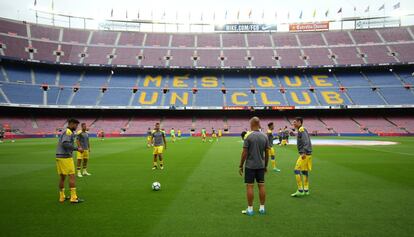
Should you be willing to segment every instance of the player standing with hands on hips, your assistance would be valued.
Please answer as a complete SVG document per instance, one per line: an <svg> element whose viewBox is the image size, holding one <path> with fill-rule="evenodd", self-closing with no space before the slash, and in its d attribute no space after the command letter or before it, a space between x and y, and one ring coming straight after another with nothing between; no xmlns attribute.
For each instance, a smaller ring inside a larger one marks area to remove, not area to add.
<svg viewBox="0 0 414 237"><path fill-rule="evenodd" d="M251 216L254 214L253 207L254 191L254 187L255 179L258 184L259 192L260 205L259 212L261 214L265 214L265 200L266 196L265 191L265 181L264 176L267 171L268 159L268 151L270 148L268 137L260 131L260 121L258 117L254 117L250 119L250 125L251 131L248 135L244 136L243 150L241 155L241 159L239 169L239 174L243 175L243 171L244 172L244 180L246 184L246 191L248 206L247 210L243 210L242 213ZM244 171L243 170L244 165L245 166Z"/></svg>

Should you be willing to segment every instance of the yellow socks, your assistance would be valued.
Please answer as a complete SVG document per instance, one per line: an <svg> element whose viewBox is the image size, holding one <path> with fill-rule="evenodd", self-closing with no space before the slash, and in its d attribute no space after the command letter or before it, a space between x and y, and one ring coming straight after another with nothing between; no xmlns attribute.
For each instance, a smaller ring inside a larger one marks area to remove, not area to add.
<svg viewBox="0 0 414 237"><path fill-rule="evenodd" d="M309 179L308 175L303 175L304 186L304 190L307 191L309 190Z"/></svg>
<svg viewBox="0 0 414 237"><path fill-rule="evenodd" d="M274 169L276 168L276 163L275 159L272 159L271 162L273 170Z"/></svg>
<svg viewBox="0 0 414 237"><path fill-rule="evenodd" d="M71 198L70 197L71 201L77 200L78 199L76 191L76 188L70 188Z"/></svg>
<svg viewBox="0 0 414 237"><path fill-rule="evenodd" d="M302 178L300 174L296 174L295 176L296 178L297 186L299 191L302 191L303 189L303 185Z"/></svg>
<svg viewBox="0 0 414 237"><path fill-rule="evenodd" d="M59 200L60 202L64 202L65 201L65 197L64 188L62 189L60 189L59 194Z"/></svg>

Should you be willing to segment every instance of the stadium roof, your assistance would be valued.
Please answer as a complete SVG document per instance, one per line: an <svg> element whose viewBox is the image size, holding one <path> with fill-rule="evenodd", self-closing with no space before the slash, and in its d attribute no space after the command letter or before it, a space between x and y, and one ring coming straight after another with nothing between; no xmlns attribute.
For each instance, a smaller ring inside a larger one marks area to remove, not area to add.
<svg viewBox="0 0 414 237"><path fill-rule="evenodd" d="M47 0L15 0L13 1L0 1L0 17L39 23L44 24L51 24L53 19L53 24L67 26L68 18L63 16L77 16L71 19L71 27L80 28L86 27L83 19L75 19L77 17L86 18L94 22L89 22L86 28L93 29L102 28L102 22L109 20L114 21L178 22L186 24L212 24L216 25L239 22L249 22L271 24L278 22L302 22L332 20L337 20L342 18L357 17L400 16L414 13L414 1L410 0L345 0L315 0L311 1L307 0L282 1L278 0L260 0L256 1L246 0L229 0L225 1L217 0L201 1L179 0L172 1L164 0L145 1L141 0L120 0L116 1L102 0L90 0L86 1L80 0L65 1ZM414 25L414 17L408 17L402 25ZM159 29L143 30L145 31L165 31L165 26ZM181 29L177 27L177 31L190 31L185 28ZM56 13L52 17L51 13Z"/></svg>

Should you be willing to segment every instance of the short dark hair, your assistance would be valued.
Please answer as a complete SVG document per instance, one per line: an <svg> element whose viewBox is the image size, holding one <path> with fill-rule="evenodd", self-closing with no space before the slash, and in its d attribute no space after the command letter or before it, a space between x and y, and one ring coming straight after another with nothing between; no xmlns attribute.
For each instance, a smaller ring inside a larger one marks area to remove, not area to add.
<svg viewBox="0 0 414 237"><path fill-rule="evenodd" d="M73 118L69 118L67 121L69 125L70 123L79 124L80 123L77 119Z"/></svg>
<svg viewBox="0 0 414 237"><path fill-rule="evenodd" d="M302 125L303 123L303 118L301 117L296 117L295 120L301 122Z"/></svg>
<svg viewBox="0 0 414 237"><path fill-rule="evenodd" d="M244 138L247 133L248 132L244 131L241 133L241 137L244 141Z"/></svg>
<svg viewBox="0 0 414 237"><path fill-rule="evenodd" d="M272 123L271 121L269 124L268 122L268 127L270 127L274 125L273 121Z"/></svg>
<svg viewBox="0 0 414 237"><path fill-rule="evenodd" d="M80 124L82 125L82 126L87 124L84 122Z"/></svg>
<svg viewBox="0 0 414 237"><path fill-rule="evenodd" d="M156 123L155 124L155 125L159 125L161 123L158 122Z"/></svg>

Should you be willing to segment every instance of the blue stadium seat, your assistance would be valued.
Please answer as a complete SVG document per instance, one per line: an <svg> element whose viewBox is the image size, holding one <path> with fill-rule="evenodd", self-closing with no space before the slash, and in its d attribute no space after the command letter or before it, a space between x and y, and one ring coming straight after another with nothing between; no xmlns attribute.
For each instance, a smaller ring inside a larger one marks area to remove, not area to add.
<svg viewBox="0 0 414 237"><path fill-rule="evenodd" d="M73 89L68 87L64 87L62 90L58 91L58 93L56 99L56 104L61 105L68 105L69 101L70 98L73 93Z"/></svg>
<svg viewBox="0 0 414 237"><path fill-rule="evenodd" d="M92 105L92 106L96 105L97 100L98 96L101 92L101 90L97 88L80 88L76 93L73 100L71 104L74 105Z"/></svg>
<svg viewBox="0 0 414 237"><path fill-rule="evenodd" d="M128 105L130 98L132 94L132 89L125 89L111 88L106 91L105 92L102 99L100 103L100 105L115 106L124 106Z"/></svg>
<svg viewBox="0 0 414 237"><path fill-rule="evenodd" d="M227 89L236 88L250 88L251 86L250 81L248 77L245 73L225 73L224 76L224 85ZM219 79L222 77L218 76Z"/></svg>
<svg viewBox="0 0 414 237"><path fill-rule="evenodd" d="M200 89L197 93L196 95L195 106L223 106L224 102L223 99L223 95L220 89Z"/></svg>
<svg viewBox="0 0 414 237"><path fill-rule="evenodd" d="M81 86L96 87L101 87L106 84L107 80L108 80L109 74L106 72L95 72L91 71L89 72L85 72L83 79L80 83Z"/></svg>
<svg viewBox="0 0 414 237"><path fill-rule="evenodd" d="M102 86L107 86L107 90L99 101L99 105L106 106L128 106L130 101L132 90L137 84L138 90L132 102L132 106L213 106L217 107L226 106L264 106L287 105L301 106L334 105L344 104L351 105L382 105L387 104L396 105L414 104L414 95L412 90L404 88L403 84L414 84L414 79L409 70L401 70L394 73L387 71L340 72L330 73L289 73L285 74L272 72L226 72L220 73L203 71L199 73L165 72L154 73L130 71L119 71L112 75L110 82L106 85L110 73L106 70L53 67L54 66L34 68L36 85L32 85L31 76L31 66L20 64L4 63L4 67L11 81L6 83L1 72L0 77L3 90L12 103L43 104L43 95L40 85L46 82L49 86L47 101L48 105L68 105L73 94L73 86L79 84L79 91L75 93L71 105L80 105L95 106L100 95ZM59 86L55 85L58 72L60 75ZM345 92L338 91L341 84L346 88ZM174 85L174 76L181 77L178 82ZM198 93L192 94L192 87L197 87ZM223 86L228 90L224 96L221 91ZM163 94L163 88L169 88L169 93ZM285 94L280 92L280 87L286 88ZM79 83L83 70L85 70L83 80ZM314 87L316 91L310 92L309 87ZM255 95L251 91L252 87L256 89ZM371 87L376 87L378 91L372 91ZM208 81L201 78L209 76Z"/></svg>
<svg viewBox="0 0 414 237"><path fill-rule="evenodd" d="M0 81L6 81L2 72L0 70Z"/></svg>
<svg viewBox="0 0 414 237"><path fill-rule="evenodd" d="M134 106L160 106L162 101L163 93L161 89L139 89L136 94L134 100L132 104Z"/></svg>
<svg viewBox="0 0 414 237"><path fill-rule="evenodd" d="M315 95L307 89L288 89L285 94L288 101L289 105L294 106L314 106L319 105L316 99L315 100ZM295 95L297 98L296 102L295 100Z"/></svg>
<svg viewBox="0 0 414 237"><path fill-rule="evenodd" d="M271 106L288 105L287 101L285 101L285 100L282 93L277 89L257 89L256 92L256 96L257 106Z"/></svg>
<svg viewBox="0 0 414 237"><path fill-rule="evenodd" d="M353 101L355 105L383 105L385 104L383 100L381 99L376 91L373 91L369 88L351 88L347 89L347 92Z"/></svg>
<svg viewBox="0 0 414 237"><path fill-rule="evenodd" d="M47 104L50 105L57 105L59 94L61 93L61 89L58 87L49 87L48 91L47 92Z"/></svg>
<svg viewBox="0 0 414 237"><path fill-rule="evenodd" d="M0 103L6 103L7 102L3 96L1 94L0 96ZM0 83L0 88L4 90L3 86L4 85Z"/></svg>
<svg viewBox="0 0 414 237"><path fill-rule="evenodd" d="M370 86L369 82L364 78L363 78L361 74L357 73L348 73L342 72L340 73L335 73L336 76L343 86L347 87L356 86Z"/></svg>
<svg viewBox="0 0 414 237"><path fill-rule="evenodd" d="M25 104L43 104L43 90L38 86L33 85L15 84L4 84L3 87L2 87L6 95L12 103Z"/></svg>
<svg viewBox="0 0 414 237"><path fill-rule="evenodd" d="M414 94L412 90L403 88L404 87L383 87L385 88L380 88L380 90L382 94L388 103L393 105L397 105L414 104Z"/></svg>
<svg viewBox="0 0 414 237"><path fill-rule="evenodd" d="M339 86L339 85L337 81L333 76L332 74L324 73L319 74L315 73L313 74L307 74L308 82L309 80L310 85L316 88L317 87L333 87L338 88Z"/></svg>
<svg viewBox="0 0 414 237"><path fill-rule="evenodd" d="M120 73L116 72L117 73L113 74L111 79L108 85L110 87L124 87L133 88L133 86L135 86L138 76L138 74L136 73L128 73L124 72Z"/></svg>
<svg viewBox="0 0 414 237"><path fill-rule="evenodd" d="M366 72L368 73L364 73L373 84L378 86L382 86L393 85L402 86L402 85L401 81L390 72Z"/></svg>
<svg viewBox="0 0 414 237"><path fill-rule="evenodd" d="M251 89L245 88L247 89L231 89L227 90L226 97L226 105L229 106L255 106L253 95L250 90Z"/></svg>
<svg viewBox="0 0 414 237"><path fill-rule="evenodd" d="M170 106L168 105L181 106L192 106L193 102L193 94L190 89L170 89L170 91L166 94L164 104L165 105Z"/></svg>
<svg viewBox="0 0 414 237"><path fill-rule="evenodd" d="M350 105L352 104L347 97L344 92L341 92L337 89L317 88L315 91L315 95L316 95L321 105L327 106L338 105Z"/></svg>
<svg viewBox="0 0 414 237"><path fill-rule="evenodd" d="M78 83L79 80L81 75L81 72L76 70L60 70L61 74L60 75L59 85L70 86L72 86Z"/></svg>
<svg viewBox="0 0 414 237"><path fill-rule="evenodd" d="M282 86L286 88L309 88L310 86L310 85L308 81L305 77L304 75L298 74L282 74L278 76Z"/></svg>
<svg viewBox="0 0 414 237"><path fill-rule="evenodd" d="M30 68L26 66L16 64L10 65L4 65L4 69L5 69L9 79L9 81L14 82L21 81L19 82L24 82L28 84L30 84L32 83L31 74Z"/></svg>
<svg viewBox="0 0 414 237"><path fill-rule="evenodd" d="M46 84L50 86L54 86L56 81L56 77L57 71L43 68L36 68L35 70L34 68L35 78L36 84Z"/></svg>

